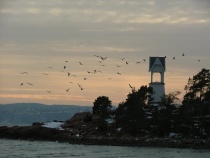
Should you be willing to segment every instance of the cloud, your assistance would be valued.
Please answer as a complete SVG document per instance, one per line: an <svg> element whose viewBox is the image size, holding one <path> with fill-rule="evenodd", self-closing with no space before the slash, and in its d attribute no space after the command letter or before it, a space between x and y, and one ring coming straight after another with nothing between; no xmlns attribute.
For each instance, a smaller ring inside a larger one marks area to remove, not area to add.
<svg viewBox="0 0 210 158"><path fill-rule="evenodd" d="M36 15L40 18L33 19L35 23L41 21L43 17L47 21L73 21L78 23L82 22L93 23L103 23L107 22L112 23L135 23L139 24L144 23L154 24L159 23L168 24L191 23L196 23L200 22L205 23L209 23L209 12L207 9L203 10L198 4L191 0L171 2L172 1L147 1L149 2L133 0L135 1L126 1L122 0L118 1L92 1L93 3L86 1L81 0L77 1L47 1L41 5L41 1L37 1L32 4L24 0L25 5L18 5L18 3L14 3L14 5L5 5L5 8L0 9L0 13L5 14L13 14L13 16L22 17L22 20L27 19L29 21L33 20L28 18L30 14ZM113 7L108 7L111 3Z"/></svg>

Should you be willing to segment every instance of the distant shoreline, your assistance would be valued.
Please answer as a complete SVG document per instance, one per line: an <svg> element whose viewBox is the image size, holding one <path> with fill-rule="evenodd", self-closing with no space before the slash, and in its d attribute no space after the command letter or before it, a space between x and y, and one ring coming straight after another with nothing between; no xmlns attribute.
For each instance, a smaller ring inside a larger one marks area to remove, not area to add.
<svg viewBox="0 0 210 158"><path fill-rule="evenodd" d="M105 135L97 136L81 137L73 135L69 135L69 131L65 130L61 130L50 128L42 127L37 125L35 126L16 126L10 127L4 126L0 126L0 138L3 139L30 140L28 141L52 141L65 142L71 144L95 145L121 146L145 147L153 147L176 148L180 148L199 149L210 150L210 139L194 139L188 138L176 139L169 137L163 138L151 137L147 136L138 138L139 137L123 136L120 137L104 136Z"/></svg>

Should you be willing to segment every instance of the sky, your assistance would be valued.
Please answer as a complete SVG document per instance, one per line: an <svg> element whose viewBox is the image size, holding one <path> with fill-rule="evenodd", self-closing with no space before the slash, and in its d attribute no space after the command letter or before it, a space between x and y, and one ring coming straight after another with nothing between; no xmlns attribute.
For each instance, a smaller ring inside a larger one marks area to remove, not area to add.
<svg viewBox="0 0 210 158"><path fill-rule="evenodd" d="M31 103L78 105L83 105L92 106L96 98L100 96L108 96L114 106L125 100L131 91L129 84L138 89L143 85L149 85L151 76L149 70L149 57L166 57L165 88L166 94L179 90L181 91L180 100L182 100L184 93L184 88L189 78L198 73L203 68L210 69L210 0L178 0L174 1L164 0L35 0L0 0L0 104L13 103ZM159 74L155 74L155 79L159 80ZM185 56L181 56L184 52Z"/></svg>

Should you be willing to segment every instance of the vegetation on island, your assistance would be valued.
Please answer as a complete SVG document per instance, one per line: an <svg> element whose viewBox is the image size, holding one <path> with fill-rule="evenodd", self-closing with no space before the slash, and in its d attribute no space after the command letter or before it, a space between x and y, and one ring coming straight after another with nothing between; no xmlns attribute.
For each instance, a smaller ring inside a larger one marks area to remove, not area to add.
<svg viewBox="0 0 210 158"><path fill-rule="evenodd" d="M149 146L185 148L193 148L210 149L210 84L210 70L202 69L199 73L188 79L186 86L184 88L186 92L183 98L182 106L174 103L178 99L179 91L172 92L163 96L159 105L151 104L152 99L153 89L147 86L142 86L138 89L131 87L131 91L127 96L126 100L122 102L115 108L113 108L111 100L106 96L99 96L93 103L92 112L83 112L77 113L71 118L62 123L62 125L58 128L50 128L45 126L45 123L41 122L36 122L29 126L21 127L17 126L11 127L4 126L0 128L0 138L36 140L46 140L57 141L81 144L114 145L139 146Z"/></svg>
<svg viewBox="0 0 210 158"><path fill-rule="evenodd" d="M184 95L182 105L175 104L175 100L179 100L178 95L182 92L177 91L167 94L163 97L161 102L158 106L150 104L151 99L151 95L153 92L152 88L146 86L142 86L138 89L132 88L132 91L127 95L127 99L123 102L119 103L118 107L114 110L111 110L112 105L108 97L104 96L99 96L93 104L92 116L87 116L90 117L98 117L98 128L100 131L109 132L113 131L113 128L117 130L119 135L122 134L127 134L133 136L144 136L148 135L152 136L165 137L169 136L174 137L201 138L209 138L210 136L210 70L202 69L199 73L188 79L188 81L184 89L186 90L186 94ZM110 123L109 122L110 119L115 120ZM92 122L92 118L88 118Z"/></svg>

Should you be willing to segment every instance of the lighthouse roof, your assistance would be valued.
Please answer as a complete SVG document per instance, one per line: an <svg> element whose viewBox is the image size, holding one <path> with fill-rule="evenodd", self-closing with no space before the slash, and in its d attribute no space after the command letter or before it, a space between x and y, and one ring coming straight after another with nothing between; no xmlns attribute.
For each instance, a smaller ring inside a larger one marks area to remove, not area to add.
<svg viewBox="0 0 210 158"><path fill-rule="evenodd" d="M149 70L150 72L152 69L155 65L155 64L159 63L160 66L161 64L162 69L165 71L166 70L165 65L165 57L150 57Z"/></svg>

